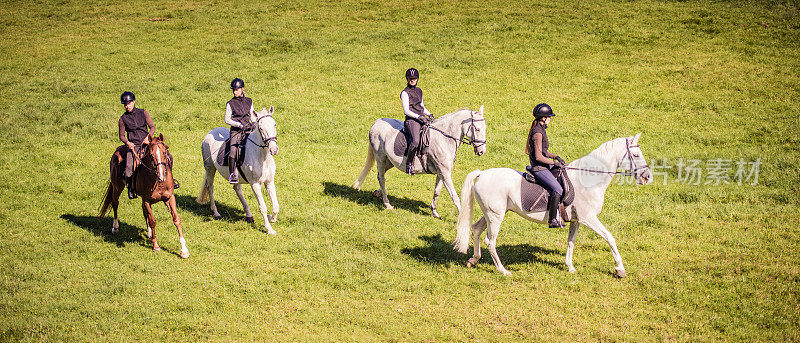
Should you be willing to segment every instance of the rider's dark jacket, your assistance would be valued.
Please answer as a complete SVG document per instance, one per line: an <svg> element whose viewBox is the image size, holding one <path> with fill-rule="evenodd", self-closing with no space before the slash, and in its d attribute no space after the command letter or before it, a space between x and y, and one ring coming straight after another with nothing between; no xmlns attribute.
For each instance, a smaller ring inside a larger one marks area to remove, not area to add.
<svg viewBox="0 0 800 343"><path fill-rule="evenodd" d="M119 137L122 142L126 144L130 141L136 146L139 147L154 127L153 121L147 111L139 108L134 107L132 111L127 111L119 118Z"/></svg>

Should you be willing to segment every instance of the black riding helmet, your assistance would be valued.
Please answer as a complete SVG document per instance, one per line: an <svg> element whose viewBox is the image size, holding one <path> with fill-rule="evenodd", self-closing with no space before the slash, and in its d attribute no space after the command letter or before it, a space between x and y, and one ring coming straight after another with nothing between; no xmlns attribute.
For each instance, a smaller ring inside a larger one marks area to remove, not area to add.
<svg viewBox="0 0 800 343"><path fill-rule="evenodd" d="M126 91L122 93L120 98L122 104L126 104L130 102L135 100L135 96L133 93L129 91Z"/></svg>
<svg viewBox="0 0 800 343"><path fill-rule="evenodd" d="M537 105L536 105L533 111L533 115L537 118L552 117L556 115L553 112L551 107L545 103L541 103Z"/></svg>
<svg viewBox="0 0 800 343"><path fill-rule="evenodd" d="M407 79L419 79L419 73L417 69L413 68L410 68L406 71L405 75Z"/></svg>
<svg viewBox="0 0 800 343"><path fill-rule="evenodd" d="M242 79L238 78L234 78L231 82L231 89L233 90L244 87L244 82Z"/></svg>

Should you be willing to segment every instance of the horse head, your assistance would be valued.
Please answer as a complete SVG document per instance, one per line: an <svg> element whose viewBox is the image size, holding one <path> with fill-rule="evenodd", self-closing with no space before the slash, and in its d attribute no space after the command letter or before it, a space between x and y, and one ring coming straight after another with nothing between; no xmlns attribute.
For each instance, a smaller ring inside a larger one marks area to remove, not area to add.
<svg viewBox="0 0 800 343"><path fill-rule="evenodd" d="M273 116L274 112L274 107L272 106L268 109L264 108L258 113L257 122L258 131L262 140L262 145L268 148L271 155L276 155L279 149L277 142L277 124Z"/></svg>
<svg viewBox="0 0 800 343"><path fill-rule="evenodd" d="M652 182L652 174L640 148L638 143L641 135L641 133L637 133L635 136L626 138L626 151L619 163L619 167L628 172L634 177L639 185L643 185Z"/></svg>
<svg viewBox="0 0 800 343"><path fill-rule="evenodd" d="M163 133L156 137L149 135L147 141L142 145L143 156L141 159L142 165L147 169L156 174L158 182L163 182L166 178L166 170L169 166L168 161L168 147L164 142Z"/></svg>
<svg viewBox="0 0 800 343"><path fill-rule="evenodd" d="M476 155L481 156L486 152L486 121L483 113L484 107L482 104L479 111L470 111L471 115L470 119L466 120L462 126L462 137L466 138L468 143L471 144Z"/></svg>

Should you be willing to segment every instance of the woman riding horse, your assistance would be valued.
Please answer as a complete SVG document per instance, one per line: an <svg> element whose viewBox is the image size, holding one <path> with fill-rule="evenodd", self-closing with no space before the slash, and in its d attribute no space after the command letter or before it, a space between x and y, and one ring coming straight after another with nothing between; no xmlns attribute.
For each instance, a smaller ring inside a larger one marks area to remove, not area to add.
<svg viewBox="0 0 800 343"><path fill-rule="evenodd" d="M420 131L422 126L429 123L433 120L433 116L424 105L422 97L422 90L417 85L419 77L419 73L415 68L411 68L406 71L407 86L401 93L401 98L402 106L405 116L404 127L404 131L407 144L406 151L406 156L404 160L406 174L413 175L413 167L414 157L420 141Z"/></svg>
<svg viewBox="0 0 800 343"><path fill-rule="evenodd" d="M119 132L119 138L128 148L125 153L125 167L124 176L129 198L134 200L137 196L132 186L132 177L135 163L134 153L137 157L141 152L142 144L146 141L148 136L154 131L155 126L149 114L146 110L135 107L135 96L131 91L126 91L121 94L120 100L125 109L125 111L118 121ZM173 166L171 153L168 156L168 162L171 170ZM174 188L179 188L178 180L174 180Z"/></svg>
<svg viewBox="0 0 800 343"><path fill-rule="evenodd" d="M257 115L253 108L252 99L244 96L244 81L238 77L232 80L230 88L233 92L233 98L227 102L225 113L225 123L231 126L230 130L229 153L229 165L230 173L228 183L235 184L239 183L237 166L241 151L244 149L244 142L249 132L253 131Z"/></svg>
<svg viewBox="0 0 800 343"><path fill-rule="evenodd" d="M550 106L545 103L541 103L534 108L533 113L535 119L532 124L528 137L526 147L526 154L528 154L533 175L549 192L548 212L550 228L560 228L564 226L559 219L557 214L558 206L561 200L563 193L563 188L556 179L554 170L564 166L564 160L549 151L549 143L546 130L554 115Z"/></svg>

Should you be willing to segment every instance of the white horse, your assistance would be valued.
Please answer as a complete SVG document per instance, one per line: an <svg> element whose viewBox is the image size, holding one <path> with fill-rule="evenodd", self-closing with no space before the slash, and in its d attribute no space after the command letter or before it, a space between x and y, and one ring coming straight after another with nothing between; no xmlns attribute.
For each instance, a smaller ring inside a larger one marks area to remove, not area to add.
<svg viewBox="0 0 800 343"><path fill-rule="evenodd" d="M245 141L244 154L239 181L233 187L242 205L246 215L245 220L250 223L254 222L253 216L241 190L241 185L244 181L249 183L258 201L259 210L264 218L264 227L271 236L277 233L269 224L276 221L279 208L274 181L276 166L273 156L278 153L277 134L277 125L273 117L274 109L271 105L270 110L262 109L258 114L256 123L258 129L250 133ZM214 219L222 218L217 210L213 196L215 170L221 174L226 180L230 174L229 166L222 166L218 163L217 158L220 149L225 149L225 142L230 135L229 128L217 127L209 132L204 138L201 148L205 173L200 192L197 198L197 202L203 204L210 202ZM261 190L262 184L267 184L267 190L272 206L273 215L269 217L268 212Z"/></svg>
<svg viewBox="0 0 800 343"><path fill-rule="evenodd" d="M569 227L568 244L565 262L571 272L575 272L572 257L576 237L580 224L587 226L606 240L610 247L616 265L613 273L620 278L626 275L624 266L613 236L597 217L602 209L605 193L618 169L626 170L622 174L634 176L638 184L643 185L652 182L652 176L638 143L641 133L631 137L618 138L605 143L586 156L572 162L566 166L566 172L574 187L575 199L568 209L572 214ZM501 262L496 250L496 241L502 221L507 211L512 211L533 222L548 224L547 212L529 212L521 205L521 187L522 177L520 172L507 168L494 168L483 171L475 170L466 176L462 190L462 208L457 223L457 235L454 241L454 249L462 253L467 253L471 234L474 247L474 253L467 263L468 268L476 265L481 257L480 238L483 231L488 228L484 242L487 246L496 268L505 275L510 275ZM478 203L484 215L472 225L473 199Z"/></svg>
<svg viewBox="0 0 800 343"><path fill-rule="evenodd" d="M458 148L462 142L472 145L476 155L481 156L486 152L486 125L483 113L483 105L477 112L466 109L461 109L435 119L429 126L429 146L425 157L416 158L413 167L413 173L418 174L424 173L437 175L433 199L431 204L432 216L440 218L436 208L443 183L456 207L460 210L460 201L451 176ZM397 119L381 118L374 122L369 132L369 144L366 162L360 175L353 185L354 189L359 189L373 165L377 162L377 177L380 187L380 192L386 209L394 209L389 202L385 182L385 172L393 167L404 172L406 168L402 165L405 153L405 138L402 132L403 122ZM420 159L427 158L427 170L423 169Z"/></svg>

